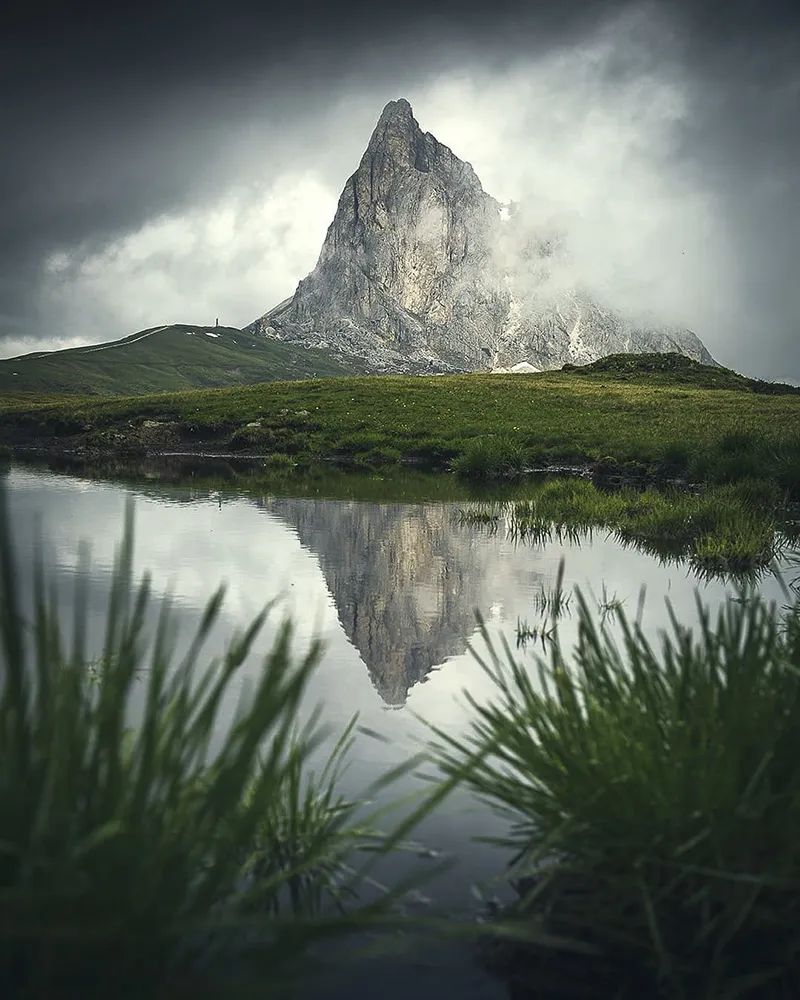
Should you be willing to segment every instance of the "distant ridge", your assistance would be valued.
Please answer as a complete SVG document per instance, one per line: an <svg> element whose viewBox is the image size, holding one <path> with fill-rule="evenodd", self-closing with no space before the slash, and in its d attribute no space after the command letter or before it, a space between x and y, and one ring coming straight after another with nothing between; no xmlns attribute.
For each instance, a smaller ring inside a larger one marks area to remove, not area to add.
<svg viewBox="0 0 800 1000"><path fill-rule="evenodd" d="M336 361L322 352L296 345L276 343L235 328L175 324L149 328L116 341L51 352L37 352L11 359L0 360L0 391L3 395L26 393L135 395L148 392L229 386L283 379L295 379L352 373L353 368Z"/></svg>
<svg viewBox="0 0 800 1000"><path fill-rule="evenodd" d="M643 374L651 381L665 381L676 384L690 385L698 388L743 390L766 395L800 395L800 386L751 378L719 365L708 365L676 353L654 353L637 355L619 354L611 355L585 365L564 365L562 371L585 375L597 375L619 380L641 381Z"/></svg>

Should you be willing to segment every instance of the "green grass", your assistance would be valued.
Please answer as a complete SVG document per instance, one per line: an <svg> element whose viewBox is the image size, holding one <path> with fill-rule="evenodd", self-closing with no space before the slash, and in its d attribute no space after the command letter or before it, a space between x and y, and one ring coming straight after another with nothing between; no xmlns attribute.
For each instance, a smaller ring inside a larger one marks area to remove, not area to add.
<svg viewBox="0 0 800 1000"><path fill-rule="evenodd" d="M753 379L721 366L710 365L696 361L678 353L654 353L650 354L618 354L610 355L583 366L563 365L563 371L577 371L585 375L610 376L620 380L639 380L644 373L651 382L673 383L679 380L682 384L711 389L737 389L764 394L800 394L800 386L796 386Z"/></svg>
<svg viewBox="0 0 800 1000"><path fill-rule="evenodd" d="M457 455L452 464L454 471L465 478L473 480L487 480L518 477L525 473L529 461L526 449L517 441L512 438L504 438L493 435L488 435L471 441L467 441L461 454Z"/></svg>
<svg viewBox="0 0 800 1000"><path fill-rule="evenodd" d="M334 361L322 352L284 343L230 327L208 327L179 324L140 332L110 344L76 348L0 361L0 395L46 393L127 395L160 391L245 384L270 380L339 375L355 370Z"/></svg>
<svg viewBox="0 0 800 1000"><path fill-rule="evenodd" d="M784 497L773 482L751 480L709 487L698 493L675 489L666 490L623 488L614 490L602 489L587 479L562 478L527 487L527 497L501 505L500 510L481 504L459 511L459 523L497 528L504 517L512 537L541 544L553 538L575 537L597 528L613 531L620 540L666 558L686 558L695 569L704 574L743 573L768 566L778 553L782 541L777 519ZM546 611L552 596L543 591L541 599Z"/></svg>
<svg viewBox="0 0 800 1000"><path fill-rule="evenodd" d="M800 619L796 611L782 624L774 609L757 600L726 605L714 621L701 608L701 627L692 635L678 620L655 647L617 608L624 635L618 646L580 600L578 648L570 659L559 649L535 671L495 651L484 665L495 686L495 698L468 699L476 718L466 740L438 730L437 750L444 773L458 776L509 819L508 832L501 842L516 853L512 872L520 897L507 915L514 933L533 942L509 961L518 987L527 978L532 995L634 998L660 996L690 1000L728 1000L734 997L791 998L800 990L800 931L797 876L800 869Z"/></svg>
<svg viewBox="0 0 800 1000"><path fill-rule="evenodd" d="M213 995L214 984L226 996L247 969L269 983L271 996L315 942L355 929L384 914L394 894L359 902L363 874L402 837L423 809L406 817L394 837L374 834L363 802L346 801L337 790L338 775L351 745L352 724L319 772L311 766L324 734L315 714L300 728L301 703L321 648L315 643L301 659L292 656L292 628L285 622L229 721L223 706L238 692L241 670L267 612L231 640L221 659L202 666L203 646L217 617L223 593L214 595L184 656L177 661L168 605L162 607L155 634L151 634L149 582L132 583L132 533L128 529L113 575L103 649L90 651L86 644L87 595L81 574L76 577L75 619L68 642L48 581L38 572L30 622L21 617L11 536L0 491L0 977L5 995L30 998ZM369 860L356 870L351 866L358 849L369 850Z"/></svg>
<svg viewBox="0 0 800 1000"><path fill-rule="evenodd" d="M576 371L507 376L478 374L448 377L360 377L273 383L247 387L122 398L6 398L0 401L0 444L58 450L77 449L89 454L192 450L249 455L283 454L303 463L336 460L354 465L377 466L416 460L436 469L457 467L470 475L485 477L553 463L592 464L606 474L623 476L670 475L697 481L725 482L754 477L773 479L785 488L800 490L800 395L763 395L746 389L707 389L683 382L679 376L655 378L644 371L631 381L609 374Z"/></svg>

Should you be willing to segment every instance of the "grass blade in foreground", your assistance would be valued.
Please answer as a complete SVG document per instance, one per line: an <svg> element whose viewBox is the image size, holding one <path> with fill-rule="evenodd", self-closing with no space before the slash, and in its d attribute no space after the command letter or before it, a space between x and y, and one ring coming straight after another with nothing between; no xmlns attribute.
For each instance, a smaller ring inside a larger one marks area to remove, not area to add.
<svg viewBox="0 0 800 1000"><path fill-rule="evenodd" d="M359 882L346 863L360 845L381 851L381 841L366 830L360 804L342 799L335 782L351 737L348 729L321 774L310 774L310 756L322 738L315 716L302 732L297 731L298 710L311 672L320 656L316 643L299 662L291 655L292 627L284 623L236 720L225 727L220 710L266 616L262 615L230 644L222 660L201 667L202 647L220 610L221 591L211 599L186 657L176 664L169 610L164 605L153 642L147 640L148 579L133 585L131 519L118 557L108 608L105 647L94 669L87 666L85 593L79 580L71 649L65 644L55 600L49 597L43 572L38 572L32 622L21 618L8 520L0 491L0 973L6 996L178 996L184 991L209 993L216 949L234 943L241 962L224 961L227 988L247 967L261 969L258 996L273 995L276 981L310 944L358 925L359 915L340 912ZM131 730L127 711L135 688L143 700L141 721ZM385 920L380 904L371 900L360 912Z"/></svg>
<svg viewBox="0 0 800 1000"><path fill-rule="evenodd" d="M513 872L521 896L515 912L534 934L542 931L599 949L603 958L580 977L586 996L724 998L741 996L792 997L800 994L800 633L795 615L785 623L763 602L729 603L713 622L701 607L701 624L695 635L676 622L655 648L622 614L623 638L619 647L593 620L585 601L579 600L580 634L574 662L567 664L559 651L535 673L497 656L485 666L496 682L497 697L492 704L473 703L477 718L465 743L439 732L437 749L444 771L459 776L510 817L507 843L518 852ZM543 957L555 969L555 985L574 983L575 957ZM542 950L524 960L541 986ZM597 986L586 994L587 978Z"/></svg>

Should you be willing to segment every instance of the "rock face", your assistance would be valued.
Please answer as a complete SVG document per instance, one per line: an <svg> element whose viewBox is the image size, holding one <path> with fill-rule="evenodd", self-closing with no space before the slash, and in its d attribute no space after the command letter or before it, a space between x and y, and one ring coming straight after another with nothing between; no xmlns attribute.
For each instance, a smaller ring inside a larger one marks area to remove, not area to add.
<svg viewBox="0 0 800 1000"><path fill-rule="evenodd" d="M494 607L502 606L509 622L528 612L530 587L544 581L546 568L539 566L532 548L502 548L492 536L468 528L461 530L452 524L456 506L437 503L377 503L299 498L263 497L258 503L294 530L302 545L317 557L344 632L363 660L374 688L388 707L402 707L412 687L425 681L431 671L464 654L477 629L476 609L489 621Z"/></svg>
<svg viewBox="0 0 800 1000"><path fill-rule="evenodd" d="M457 371L522 366L522 370L560 367L565 362L586 362L617 352L679 351L699 361L712 362L710 355L692 331L639 325L557 280L564 259L557 240L525 241L515 221L483 188L472 167L418 125L407 100L390 101L382 113L358 168L345 185L314 271L300 282L294 295L251 324L249 331L325 349L340 360L356 359L370 370L406 372Z"/></svg>
<svg viewBox="0 0 800 1000"><path fill-rule="evenodd" d="M316 554L345 632L366 665L372 683L386 705L393 707L404 705L410 687L424 680L431 669L451 656L463 653L469 636L475 629L475 607L484 607L482 550L449 529L453 511L442 505L372 504L359 502L281 498L265 499L264 506L294 528L303 546Z"/></svg>

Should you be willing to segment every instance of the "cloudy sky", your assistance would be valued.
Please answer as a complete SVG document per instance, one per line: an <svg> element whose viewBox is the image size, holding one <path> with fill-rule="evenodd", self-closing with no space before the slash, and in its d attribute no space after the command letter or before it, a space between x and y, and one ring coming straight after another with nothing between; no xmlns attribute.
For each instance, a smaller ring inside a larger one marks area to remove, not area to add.
<svg viewBox="0 0 800 1000"><path fill-rule="evenodd" d="M486 189L502 201L522 201L531 217L564 230L580 279L627 309L649 312L695 329L718 360L751 374L800 380L800 13L795 2L582 2L563 0L472 5L466 0L286 4L276 11L267 2L167 0L158 4L17 4L5 15L0 36L0 123L5 146L0 161L0 356L112 338L173 321L245 324L286 296L313 265L343 182L355 167L383 104L402 95L410 100L420 124L474 165Z"/></svg>

